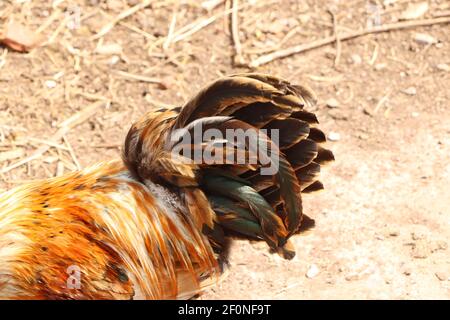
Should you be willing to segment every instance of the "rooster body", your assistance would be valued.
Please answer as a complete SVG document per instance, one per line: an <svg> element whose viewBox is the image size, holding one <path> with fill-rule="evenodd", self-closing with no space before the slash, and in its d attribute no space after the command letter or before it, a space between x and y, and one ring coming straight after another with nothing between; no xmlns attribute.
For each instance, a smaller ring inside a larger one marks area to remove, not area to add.
<svg viewBox="0 0 450 320"><path fill-rule="evenodd" d="M18 299L119 299L144 298L148 299L179 298L178 292L192 293L193 282L189 283L188 273L195 279L208 275L214 276L216 264L211 247L198 229L182 218L182 208L177 206L178 200L167 190L160 186L154 185L149 187L134 180L120 161L110 161L60 177L23 186L12 190L3 195L0 214L0 297ZM79 289L69 287L70 266L83 270ZM177 284L180 278L186 279L184 283Z"/></svg>
<svg viewBox="0 0 450 320"><path fill-rule="evenodd" d="M325 141L324 133L313 126L317 123L316 117L303 109L314 103L313 95L307 88L291 85L282 79L260 74L245 74L222 78L207 86L181 108L155 110L147 114L131 127L125 141L122 160L109 161L59 177L24 185L0 195L0 298L15 299L165 299L190 298L219 279L226 268L230 238L265 240L271 249L286 258L293 258L294 250L288 239L301 230L301 222L312 221L302 214L301 193L316 191L323 188L317 177L321 165L334 159L332 153L318 145ZM249 147L229 140L226 144L206 140L199 145L177 139L193 131L198 124L223 132L229 129L256 129L255 133L248 138L257 144L270 143L271 153L279 157L279 171L272 175L263 175L261 154L256 155ZM240 150L260 160L256 165L196 163L173 155L173 148L183 143L191 150L233 151ZM277 145L259 129L279 129L280 135Z"/></svg>

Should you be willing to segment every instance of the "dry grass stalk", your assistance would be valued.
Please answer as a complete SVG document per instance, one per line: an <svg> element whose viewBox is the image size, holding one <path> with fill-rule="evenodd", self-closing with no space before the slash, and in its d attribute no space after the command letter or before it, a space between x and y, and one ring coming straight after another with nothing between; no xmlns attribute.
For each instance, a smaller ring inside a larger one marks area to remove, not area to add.
<svg viewBox="0 0 450 320"><path fill-rule="evenodd" d="M48 141L55 143L61 139L74 127L82 123L89 118L95 114L95 113L100 107L105 105L105 101L96 102L75 114L71 117L59 125L59 129L57 131L53 136L48 139ZM5 173L11 170L26 164L31 161L39 158L52 147L48 144L44 144L36 150L29 156L19 161L1 169L0 168L0 173Z"/></svg>
<svg viewBox="0 0 450 320"><path fill-rule="evenodd" d="M150 83L157 84L163 87L167 87L165 83L161 80L157 78L149 77L141 75L138 75L119 70L115 70L112 72L122 77L132 80L140 81Z"/></svg>
<svg viewBox="0 0 450 320"><path fill-rule="evenodd" d="M0 163L7 161L13 160L19 158L21 158L25 153L23 149L21 148L17 148L15 149L3 152L0 152Z"/></svg>
<svg viewBox="0 0 450 320"><path fill-rule="evenodd" d="M242 46L240 41L239 32L239 27L238 6L239 8L238 0L232 0L232 4L231 11L232 9L231 18L231 30L232 42L234 46L234 53L233 62L235 66L241 66L245 65L245 61L243 56L242 53Z"/></svg>
<svg viewBox="0 0 450 320"><path fill-rule="evenodd" d="M137 4L130 8L122 12L115 17L109 23L102 27L100 31L91 38L92 40L96 40L102 37L111 31L117 23L118 23L122 20L134 14L140 10L150 5L152 1L150 0L143 0L142 2Z"/></svg>
<svg viewBox="0 0 450 320"><path fill-rule="evenodd" d="M68 149L70 156L71 154L72 159L75 164L77 168L77 170L81 170L82 167L81 166L71 145L68 140L65 134L62 138L66 145Z"/></svg>
<svg viewBox="0 0 450 320"><path fill-rule="evenodd" d="M414 20L377 26L369 29L364 29L342 35L340 39L342 42L369 34L378 33L409 28L439 24L445 24L450 23L450 17L444 17L432 19ZM274 52L270 54L264 55L250 62L249 67L251 68L255 68L273 61L277 59L283 58L327 45L336 41L336 35L326 37L318 40Z"/></svg>
<svg viewBox="0 0 450 320"><path fill-rule="evenodd" d="M328 10L328 11L332 17L333 24L333 28L334 36L336 39L336 53L334 62L334 66L337 67L340 61L341 53L341 42L339 34L337 19L336 15L332 10Z"/></svg>

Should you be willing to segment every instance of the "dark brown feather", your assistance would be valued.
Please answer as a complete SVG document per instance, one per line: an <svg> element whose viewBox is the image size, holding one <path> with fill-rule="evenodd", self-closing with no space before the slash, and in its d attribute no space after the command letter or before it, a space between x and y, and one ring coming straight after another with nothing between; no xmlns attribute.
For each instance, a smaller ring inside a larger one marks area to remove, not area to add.
<svg viewBox="0 0 450 320"><path fill-rule="evenodd" d="M274 120L267 124L264 128L268 130L268 135L272 140L272 130L278 130L275 132L278 136L280 149L286 149L292 146L308 136L310 133L310 129L308 123L297 119L291 118L281 120Z"/></svg>
<svg viewBox="0 0 450 320"><path fill-rule="evenodd" d="M313 161L317 155L318 149L317 143L312 140L308 139L304 139L295 145L285 151L287 158L294 168L294 169L298 170L297 169L307 165Z"/></svg>

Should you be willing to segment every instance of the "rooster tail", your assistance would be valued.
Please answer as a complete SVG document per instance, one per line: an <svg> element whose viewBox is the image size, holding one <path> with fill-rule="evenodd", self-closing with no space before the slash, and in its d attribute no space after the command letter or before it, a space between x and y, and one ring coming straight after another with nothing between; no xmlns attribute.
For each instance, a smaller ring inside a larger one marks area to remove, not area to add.
<svg viewBox="0 0 450 320"><path fill-rule="evenodd" d="M325 135L318 127L316 115L304 109L316 104L315 95L308 87L293 85L282 79L262 74L252 73L227 76L208 85L182 107L177 109L163 109L151 112L130 129L124 147L124 160L131 172L142 181L148 179L178 190L192 219L210 240L216 252L223 250L228 237L265 240L270 248L287 258L292 258L295 252L288 240L293 235L314 225L314 220L305 217L306 226L301 228L303 212L301 194L323 189L323 184L317 179L322 165L334 159L333 153L320 145L326 141ZM245 139L238 139L237 132L244 134ZM244 156L245 161L237 161L238 155ZM226 135L230 131L236 134L232 137Z"/></svg>

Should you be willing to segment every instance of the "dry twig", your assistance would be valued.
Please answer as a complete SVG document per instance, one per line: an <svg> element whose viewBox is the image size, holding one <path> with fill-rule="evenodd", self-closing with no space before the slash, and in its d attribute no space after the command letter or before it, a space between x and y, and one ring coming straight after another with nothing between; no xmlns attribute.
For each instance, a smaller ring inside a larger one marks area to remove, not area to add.
<svg viewBox="0 0 450 320"><path fill-rule="evenodd" d="M77 170L81 170L81 166L77 158L73 149L66 136L64 134L62 138L66 145L68 149L70 155L73 161L77 168Z"/></svg>
<svg viewBox="0 0 450 320"><path fill-rule="evenodd" d="M163 49L166 50L169 48L176 24L177 18L177 13L178 5L175 5L173 11L173 13L171 21L169 27L167 36L165 41L163 45Z"/></svg>
<svg viewBox="0 0 450 320"><path fill-rule="evenodd" d="M333 24L334 36L336 40L336 53L334 62L334 66L337 67L339 63L341 54L341 41L339 35L337 20L337 18L334 12L330 9L328 11L332 17Z"/></svg>
<svg viewBox="0 0 450 320"><path fill-rule="evenodd" d="M342 35L339 41L344 41L370 34L385 32L421 26L425 26L450 23L450 17L441 17L441 18L417 20L406 21L378 26L368 29L364 29ZM254 68L261 66L277 59L283 58L327 45L336 41L336 35L327 37L308 43L299 45L264 55L250 62L249 67Z"/></svg>
<svg viewBox="0 0 450 320"><path fill-rule="evenodd" d="M232 0L232 4L231 11L232 9L231 18L231 30L232 42L234 46L234 53L233 62L235 66L241 66L245 65L245 61L243 56L242 53L242 47L239 36L239 32L238 19L239 21L238 12L238 0Z"/></svg>
<svg viewBox="0 0 450 320"><path fill-rule="evenodd" d="M138 75L119 70L114 70L113 72L118 75L128 79L133 80L150 83L157 84L161 86L163 88L167 88L167 85L161 80L157 78L149 77L141 75Z"/></svg>
<svg viewBox="0 0 450 320"><path fill-rule="evenodd" d="M89 106L75 114L65 121L59 125L57 132L47 140L54 143L63 138L72 128L80 124L86 120L94 114L101 106L105 105L105 101L98 101ZM48 144L44 144L36 150L33 154L15 163L1 169L0 170L0 174L2 174L21 166L27 163L40 157L52 147Z"/></svg>
<svg viewBox="0 0 450 320"><path fill-rule="evenodd" d="M140 10L150 5L152 1L150 0L143 0L143 1L124 11L117 15L114 19L104 26L101 29L98 33L94 35L91 39L94 40L98 39L102 37L112 30L117 23L126 18L134 14Z"/></svg>

